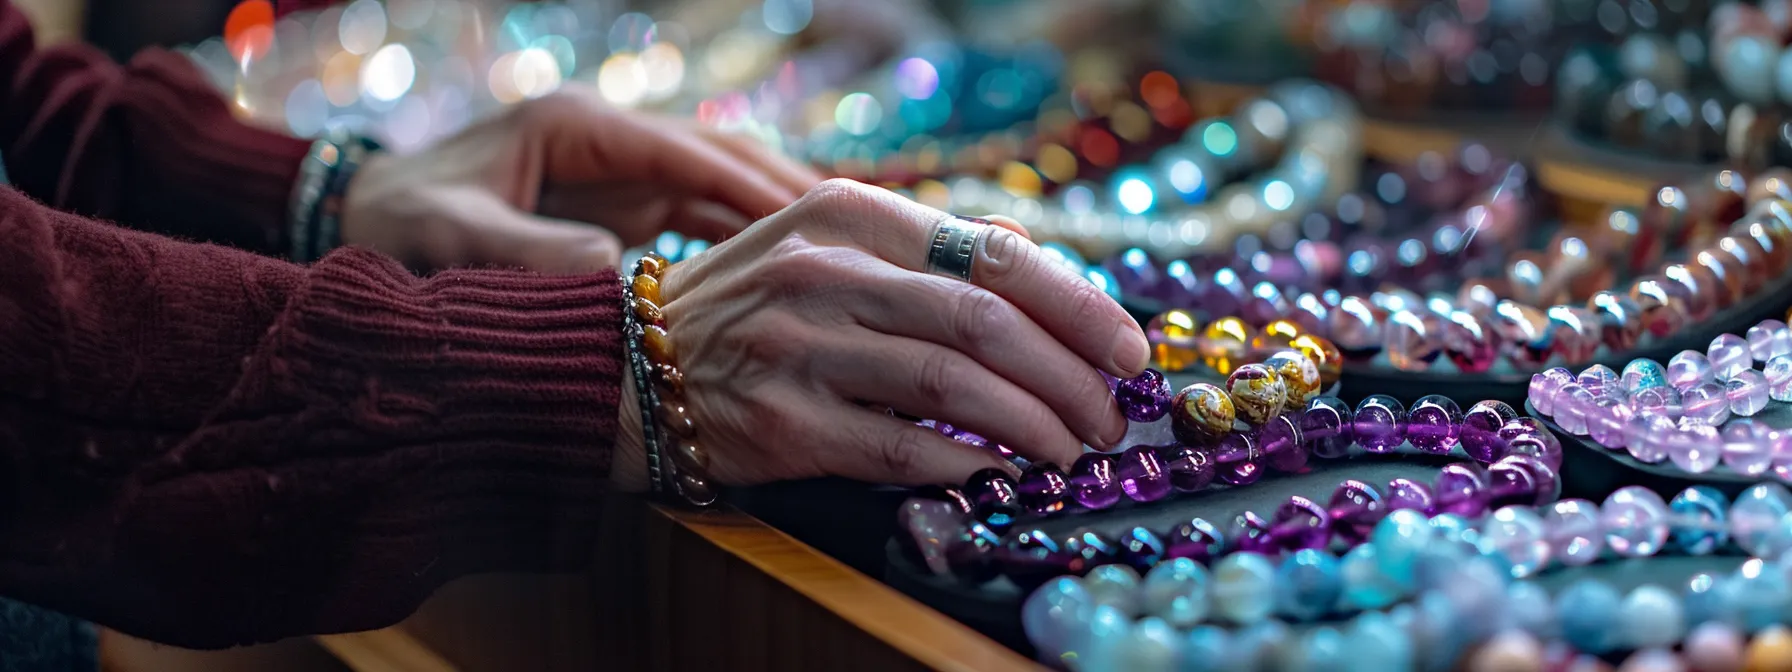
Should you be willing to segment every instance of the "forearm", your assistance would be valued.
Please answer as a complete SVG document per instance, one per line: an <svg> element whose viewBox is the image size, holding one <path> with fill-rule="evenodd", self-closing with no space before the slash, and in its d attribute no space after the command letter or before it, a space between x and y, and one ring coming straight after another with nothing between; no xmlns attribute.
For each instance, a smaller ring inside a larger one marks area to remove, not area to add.
<svg viewBox="0 0 1792 672"><path fill-rule="evenodd" d="M53 212L9 190L0 190L0 324L0 484L10 505L0 515L0 592L148 638L186 646L215 647L309 633L367 629L396 622L441 582L471 571L577 569L588 555L591 525L609 474L622 377L618 286L614 274L550 278L508 271L455 271L419 280L388 259L357 250L343 250L308 268L214 246L178 243Z"/></svg>
<svg viewBox="0 0 1792 672"><path fill-rule="evenodd" d="M38 50L27 19L11 2L0 0L0 156L17 188L57 208L181 238L214 242L266 254L284 254L287 244L286 211L300 162L309 147L308 142L251 127L235 118L230 107L185 56L156 49L142 53L127 66L118 65L93 48L77 43Z"/></svg>

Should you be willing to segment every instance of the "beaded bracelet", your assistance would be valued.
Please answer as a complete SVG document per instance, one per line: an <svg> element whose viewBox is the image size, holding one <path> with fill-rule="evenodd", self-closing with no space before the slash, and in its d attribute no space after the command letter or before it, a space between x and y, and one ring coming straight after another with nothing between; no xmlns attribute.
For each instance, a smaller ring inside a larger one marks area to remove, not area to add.
<svg viewBox="0 0 1792 672"><path fill-rule="evenodd" d="M342 132L332 132L329 136L315 141L301 165L299 180L295 183L289 220L289 257L300 264L314 262L341 244L340 221L344 197L353 178L368 155L381 149L380 145L371 139Z"/></svg>
<svg viewBox="0 0 1792 672"><path fill-rule="evenodd" d="M649 253L637 260L634 273L624 285L624 318L628 355L635 374L636 388L643 416L643 436L646 449L649 477L656 493L674 492L687 504L701 507L714 504L719 496L707 471L709 464L707 453L696 441L697 428L679 397L683 394L683 376L675 364L672 347L660 306L660 279L670 264L657 254ZM660 441L662 437L669 440L669 445Z"/></svg>

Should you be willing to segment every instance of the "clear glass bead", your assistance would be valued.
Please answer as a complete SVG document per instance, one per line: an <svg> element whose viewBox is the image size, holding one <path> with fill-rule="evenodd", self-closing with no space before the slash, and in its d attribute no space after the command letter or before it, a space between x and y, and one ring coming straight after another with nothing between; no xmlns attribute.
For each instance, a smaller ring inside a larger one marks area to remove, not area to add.
<svg viewBox="0 0 1792 672"><path fill-rule="evenodd" d="M1496 511L1482 523L1477 547L1482 553L1497 554L1508 561L1513 578L1523 578L1533 575L1548 564L1552 550L1543 519L1532 508L1525 506L1506 506Z"/></svg>
<svg viewBox="0 0 1792 672"><path fill-rule="evenodd" d="M1746 369L1732 375L1725 383L1727 400L1731 413L1736 416L1747 417L1755 415L1765 408L1769 399L1768 385L1762 373L1751 369Z"/></svg>
<svg viewBox="0 0 1792 672"><path fill-rule="evenodd" d="M1763 321L1748 329L1746 335L1753 358L1760 362L1767 362L1776 357L1792 354L1792 331L1785 322L1770 319Z"/></svg>
<svg viewBox="0 0 1792 672"><path fill-rule="evenodd" d="M1588 414L1595 411L1593 394L1578 383L1569 383L1561 388L1556 395L1555 401L1556 409L1554 419L1563 430L1578 436L1585 436L1588 431Z"/></svg>
<svg viewBox="0 0 1792 672"><path fill-rule="evenodd" d="M1722 449L1717 429L1695 418L1685 416L1678 424L1675 431L1668 438L1668 456L1675 466L1684 471L1696 474L1708 472L1715 468L1721 459Z"/></svg>
<svg viewBox="0 0 1792 672"><path fill-rule="evenodd" d="M1711 340L1706 354L1714 375L1718 380L1726 380L1743 370L1752 369L1753 361L1747 342L1741 337L1731 334L1722 334Z"/></svg>
<svg viewBox="0 0 1792 672"><path fill-rule="evenodd" d="M1729 418L1731 413L1725 386L1715 382L1704 382L1682 390L1682 406L1684 418L1691 418L1713 426L1721 424Z"/></svg>
<svg viewBox="0 0 1792 672"><path fill-rule="evenodd" d="M1729 522L1732 537L1744 551L1758 557L1777 557L1776 550L1783 551L1792 538L1792 530L1786 529L1791 522L1787 514L1792 511L1792 493L1778 483L1763 483L1751 487L1740 494L1730 508Z"/></svg>
<svg viewBox="0 0 1792 672"><path fill-rule="evenodd" d="M1620 382L1619 374L1605 365L1598 364L1587 368L1576 377L1576 381L1591 392L1596 397L1604 396L1607 389L1623 392Z"/></svg>
<svg viewBox="0 0 1792 672"><path fill-rule="evenodd" d="M1792 355L1779 355L1767 361L1764 368L1763 376L1767 383L1769 396L1774 401L1792 401Z"/></svg>
<svg viewBox="0 0 1792 672"><path fill-rule="evenodd" d="M1568 499L1554 503L1544 515L1545 537L1550 547L1551 557L1565 565L1576 566L1589 564L1597 560L1605 544L1601 528L1599 507L1592 502L1582 499Z"/></svg>
<svg viewBox="0 0 1792 672"><path fill-rule="evenodd" d="M1643 463L1652 464L1664 461L1667 457L1667 443L1665 433L1675 432L1675 422L1661 415L1653 415L1639 414L1626 421L1624 428L1626 436L1626 451L1634 458Z"/></svg>
<svg viewBox="0 0 1792 672"><path fill-rule="evenodd" d="M1679 389L1683 389L1713 380L1713 366L1705 354L1691 350L1685 350L1675 355L1670 361L1667 367L1667 378L1670 384Z"/></svg>
<svg viewBox="0 0 1792 672"><path fill-rule="evenodd" d="M1774 436L1771 428L1754 419L1742 419L1728 424L1721 430L1723 458L1724 465L1734 472L1756 477L1766 472L1772 465Z"/></svg>
<svg viewBox="0 0 1792 672"><path fill-rule="evenodd" d="M1654 555L1662 548L1669 535L1669 515L1666 503L1652 491L1640 486L1626 486L1613 493L1600 506L1600 527L1604 532L1606 545L1622 557L1646 557Z"/></svg>

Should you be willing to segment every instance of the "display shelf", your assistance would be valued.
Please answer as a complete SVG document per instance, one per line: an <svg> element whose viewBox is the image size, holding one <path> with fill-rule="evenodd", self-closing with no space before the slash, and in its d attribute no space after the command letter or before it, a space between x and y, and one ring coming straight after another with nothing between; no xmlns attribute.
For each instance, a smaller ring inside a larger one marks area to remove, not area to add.
<svg viewBox="0 0 1792 672"><path fill-rule="evenodd" d="M1661 185L1683 183L1716 167L1708 165L1661 161L1636 152L1622 151L1585 142L1558 123L1550 122L1539 128L1533 159L1538 181L1545 190L1557 196L1564 215L1574 221L1589 221L1605 208L1613 206L1642 208Z"/></svg>

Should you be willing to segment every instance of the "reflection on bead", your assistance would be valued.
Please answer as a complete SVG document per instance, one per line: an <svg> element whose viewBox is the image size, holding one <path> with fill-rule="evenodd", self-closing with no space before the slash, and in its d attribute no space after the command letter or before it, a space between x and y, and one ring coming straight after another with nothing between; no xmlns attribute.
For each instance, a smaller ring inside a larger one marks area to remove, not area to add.
<svg viewBox="0 0 1792 672"><path fill-rule="evenodd" d="M1343 590L1343 580L1338 560L1322 550L1306 549L1293 553L1283 560L1276 576L1276 600L1278 613L1300 620L1312 620L1328 612Z"/></svg>
<svg viewBox="0 0 1792 672"><path fill-rule="evenodd" d="M660 425L676 438L691 438L695 436L696 430L694 422L691 418L685 405L677 400L662 400L658 408L657 416Z"/></svg>
<svg viewBox="0 0 1792 672"><path fill-rule="evenodd" d="M1600 528L1599 511L1594 503L1581 499L1569 499L1554 503L1545 516L1545 523L1552 556L1565 565L1572 566L1585 565L1597 560L1604 546L1604 535Z"/></svg>
<svg viewBox="0 0 1792 672"><path fill-rule="evenodd" d="M1481 463L1489 463L1503 456L1504 441L1498 437L1498 430L1517 415L1516 410L1506 403L1492 400L1485 400L1475 404L1461 418L1460 442L1470 457Z"/></svg>
<svg viewBox="0 0 1792 672"><path fill-rule="evenodd" d="M1279 374L1265 365L1252 363L1239 366L1227 379L1226 388L1239 418L1253 425L1262 425L1281 411L1287 397L1287 389Z"/></svg>
<svg viewBox="0 0 1792 672"><path fill-rule="evenodd" d="M1017 491L1022 505L1036 515L1047 515L1061 511L1066 508L1071 497L1071 488L1068 478L1057 465L1049 462L1038 462L1028 466L1021 478Z"/></svg>
<svg viewBox="0 0 1792 672"><path fill-rule="evenodd" d="M1231 373L1248 355L1249 326L1242 320L1236 317L1224 317L1209 324L1204 333L1199 347L1203 362L1208 367L1223 375Z"/></svg>
<svg viewBox="0 0 1792 672"><path fill-rule="evenodd" d="M708 473L709 459L706 451L694 442L687 439L682 439L672 442L671 456L674 462L680 469L700 473Z"/></svg>
<svg viewBox="0 0 1792 672"><path fill-rule="evenodd" d="M1661 549L1669 534L1667 505L1654 492L1639 486L1626 486L1613 493L1600 506L1600 526L1605 532L1605 544L1622 557L1645 557L1654 555Z"/></svg>
<svg viewBox="0 0 1792 672"><path fill-rule="evenodd" d="M1392 451L1404 443L1407 418L1405 409L1399 401L1387 395L1371 395L1360 402L1354 412L1352 428L1357 444L1371 452L1383 453Z"/></svg>
<svg viewBox="0 0 1792 672"><path fill-rule="evenodd" d="M645 325L643 329L643 344L650 358L656 363L672 363L676 361L669 333L664 328L653 325Z"/></svg>
<svg viewBox="0 0 1792 672"><path fill-rule="evenodd" d="M1171 530L1167 540L1166 557L1175 558L1188 558L1197 562L1207 563L1220 556L1226 547L1226 540L1221 531L1205 519L1195 518L1181 523Z"/></svg>
<svg viewBox="0 0 1792 672"><path fill-rule="evenodd" d="M1154 365L1166 371L1175 372L1183 371L1195 365L1200 359L1198 348L1200 325L1192 313L1182 310L1172 310L1155 316L1147 325L1145 331L1151 348Z"/></svg>
<svg viewBox="0 0 1792 672"><path fill-rule="evenodd" d="M1343 299L1336 310L1332 310L1328 326L1332 341L1344 355L1353 359L1369 359L1383 348L1382 326L1373 306L1361 297L1350 296Z"/></svg>
<svg viewBox="0 0 1792 672"><path fill-rule="evenodd" d="M1686 419L1693 419L1710 426L1720 425L1729 418L1731 414L1727 391L1724 386L1714 382L1704 382L1683 389L1681 396L1683 413Z"/></svg>
<svg viewBox="0 0 1792 672"><path fill-rule="evenodd" d="M1693 628L1682 644L1682 657L1694 670L1716 672L1742 672L1745 659L1745 649L1742 635L1730 624L1712 621L1703 623Z"/></svg>
<svg viewBox="0 0 1792 672"><path fill-rule="evenodd" d="M1169 410L1173 391L1163 374L1153 369L1147 369L1137 376L1119 381L1115 390L1115 399L1123 413L1129 420L1136 422L1153 422L1164 416Z"/></svg>
<svg viewBox="0 0 1792 672"><path fill-rule="evenodd" d="M1319 370L1308 358L1298 352L1291 350L1284 350L1271 355L1263 361L1263 365L1277 373L1286 388L1286 396L1282 411L1291 413L1302 410L1308 402L1320 393L1321 381Z"/></svg>
<svg viewBox="0 0 1792 672"><path fill-rule="evenodd" d="M1212 591L1216 611L1223 617L1236 624L1247 625L1259 622L1268 617L1274 608L1275 592L1275 568L1269 560L1260 554L1245 552L1228 555L1214 566Z"/></svg>
<svg viewBox="0 0 1792 672"><path fill-rule="evenodd" d="M644 274L636 274L631 280L631 288L634 296L645 300L657 306L661 303L660 284L655 276Z"/></svg>
<svg viewBox="0 0 1792 672"><path fill-rule="evenodd" d="M1694 486L1679 493L1670 501L1669 508L1672 513L1671 529L1674 542L1683 552L1693 555L1705 555L1713 552L1728 541L1728 499L1720 492L1708 486Z"/></svg>
<svg viewBox="0 0 1792 672"><path fill-rule="evenodd" d="M1643 324L1640 307L1635 300L1624 294L1602 290L1594 294L1589 300L1587 306L1598 317L1603 343L1615 352L1625 352L1635 348L1643 329Z"/></svg>
<svg viewBox="0 0 1792 672"><path fill-rule="evenodd" d="M718 495L713 485L707 480L688 472L680 472L678 476L678 487L680 494L686 498L690 503L699 506L706 506L715 502Z"/></svg>
<svg viewBox="0 0 1792 672"><path fill-rule="evenodd" d="M1443 324L1442 342L1445 354L1460 372L1467 373L1481 373L1491 368L1498 360L1500 346L1497 335L1491 327L1474 314L1462 311L1452 311Z"/></svg>
<svg viewBox="0 0 1792 672"><path fill-rule="evenodd" d="M1022 627L1028 638L1039 650L1042 657L1054 659L1064 654L1070 645L1073 633L1086 627L1093 615L1094 607L1092 599L1077 577L1059 577L1050 580L1030 594L1024 602L1021 612Z"/></svg>
<svg viewBox="0 0 1792 672"><path fill-rule="evenodd" d="M1707 357L1713 368L1713 374L1720 380L1727 380L1739 372L1751 368L1753 364L1748 345L1742 337L1725 333L1714 338L1708 346Z"/></svg>
<svg viewBox="0 0 1792 672"><path fill-rule="evenodd" d="M643 324L663 326L664 319L662 309L655 303L645 298L637 296L632 303L632 308L637 320Z"/></svg>
<svg viewBox="0 0 1792 672"><path fill-rule="evenodd" d="M1736 416L1747 417L1755 415L1765 408L1769 399L1768 385L1762 373L1751 369L1745 369L1734 374L1725 383L1725 394L1731 413Z"/></svg>
<svg viewBox="0 0 1792 672"><path fill-rule="evenodd" d="M1767 361L1763 371L1763 376L1767 384L1769 396L1774 401L1792 401L1792 355L1779 355Z"/></svg>
<svg viewBox="0 0 1792 672"><path fill-rule="evenodd" d="M1384 350L1387 354L1389 363L1395 368L1406 371L1427 371L1442 351L1443 339L1439 329L1412 310L1401 310L1393 314L1384 330Z"/></svg>
<svg viewBox="0 0 1792 672"><path fill-rule="evenodd" d="M1189 558L1175 558L1155 566L1145 577L1142 594L1145 613L1164 619L1169 624L1179 628L1189 628L1198 625L1207 618L1210 608L1209 591L1211 580L1206 568Z"/></svg>
<svg viewBox="0 0 1792 672"><path fill-rule="evenodd" d="M1792 494L1784 486L1774 483L1763 483L1751 487L1739 494L1730 508L1729 517L1730 531L1737 545L1755 557L1775 557L1792 545L1792 521L1787 518L1792 509Z"/></svg>
<svg viewBox="0 0 1792 672"><path fill-rule="evenodd" d="M1423 513L1406 509L1392 511L1378 524L1371 537L1371 543L1377 546L1382 573L1402 586L1412 586L1415 579L1415 566L1419 556L1435 537L1435 531Z"/></svg>
<svg viewBox="0 0 1792 672"><path fill-rule="evenodd" d="M1758 362L1767 362L1776 357L1784 355L1792 355L1792 330L1782 321L1769 319L1758 323L1747 330L1746 334L1751 356Z"/></svg>
<svg viewBox="0 0 1792 672"><path fill-rule="evenodd" d="M1521 506L1508 506L1496 510L1482 525L1478 546L1483 553L1498 553L1510 563L1510 570L1513 578L1524 578L1533 574L1549 563L1551 548L1543 521L1532 508Z"/></svg>
<svg viewBox="0 0 1792 672"><path fill-rule="evenodd" d="M1097 510L1108 508L1118 502L1122 495L1121 487L1114 473L1113 463L1108 456L1098 453L1086 453L1078 458L1072 467L1070 478L1072 493L1077 502L1086 508Z"/></svg>
<svg viewBox="0 0 1792 672"><path fill-rule="evenodd" d="M1173 398L1171 406L1172 429L1178 441L1186 445L1212 445L1231 433L1235 420L1235 407L1229 395L1217 386L1205 383L1196 383L1183 389Z"/></svg>
<svg viewBox="0 0 1792 672"><path fill-rule="evenodd" d="M1407 439L1413 446L1430 453L1446 454L1452 451L1458 443L1463 421L1463 415L1454 401L1444 395L1429 395L1417 400L1407 414L1408 422L1406 432Z"/></svg>
<svg viewBox="0 0 1792 672"><path fill-rule="evenodd" d="M1290 346L1313 362L1319 373L1322 388L1327 388L1336 383L1341 375L1343 357L1338 348L1330 340L1311 334L1302 334L1291 341Z"/></svg>

